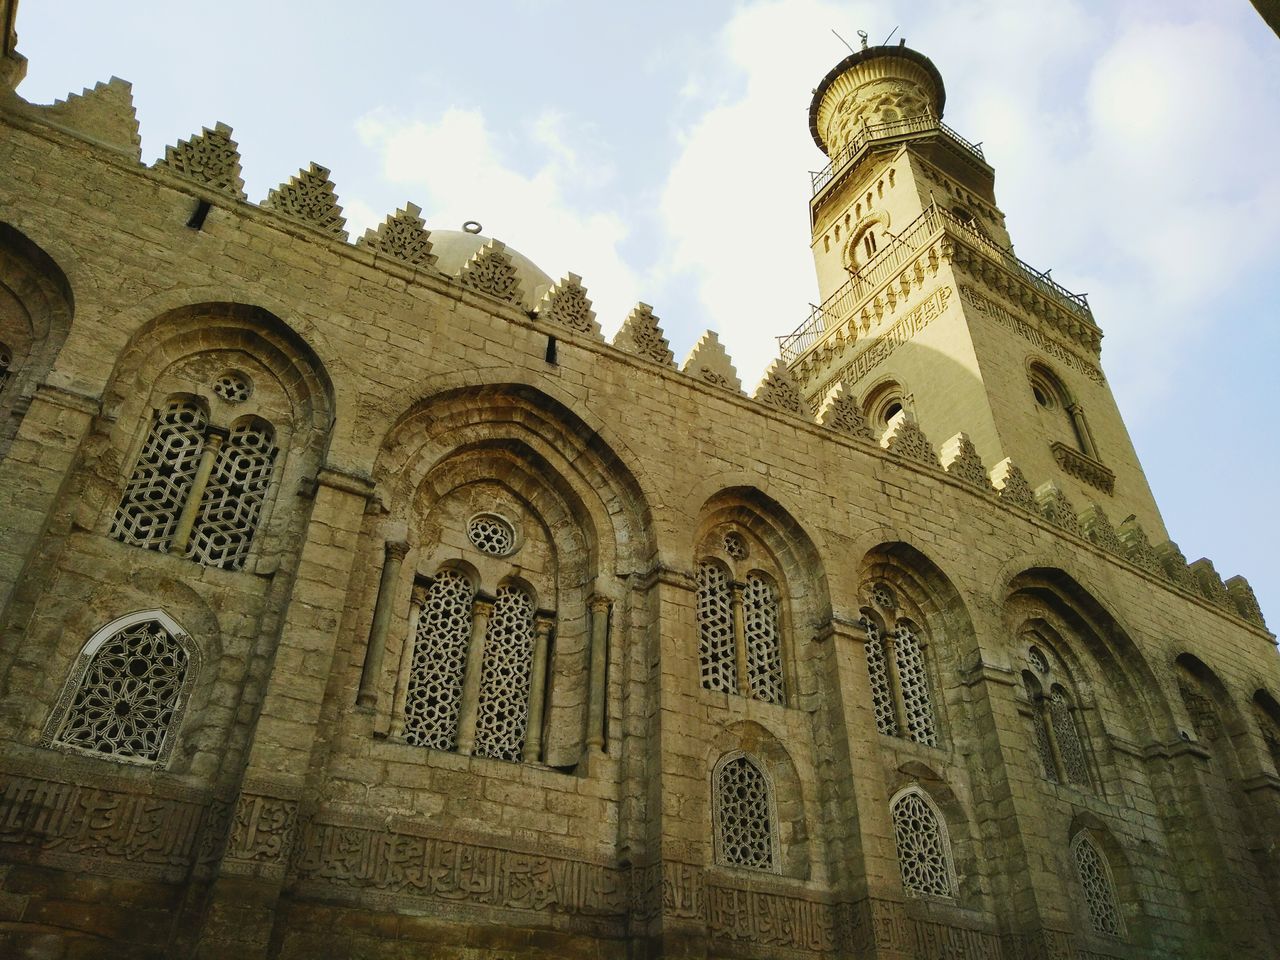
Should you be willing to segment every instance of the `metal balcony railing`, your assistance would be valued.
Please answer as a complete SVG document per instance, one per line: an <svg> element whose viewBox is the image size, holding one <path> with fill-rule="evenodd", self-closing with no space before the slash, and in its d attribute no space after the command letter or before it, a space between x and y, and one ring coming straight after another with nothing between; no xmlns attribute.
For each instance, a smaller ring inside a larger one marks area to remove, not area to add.
<svg viewBox="0 0 1280 960"><path fill-rule="evenodd" d="M985 159L981 145L970 142L931 114L874 124L865 125L831 160L823 170L811 173L812 186L814 196L833 179L836 174L862 152L872 142L926 133L939 132L984 163Z"/></svg>
<svg viewBox="0 0 1280 960"><path fill-rule="evenodd" d="M1075 294L1049 278L1048 271L1038 271L1006 248L996 243L969 223L931 202L927 208L871 260L820 305L813 307L808 318L790 334L778 337L780 353L784 362L791 364L821 340L825 331L837 327L865 300L885 282L895 276L902 265L931 242L940 231L949 229L987 258L996 262L1092 326L1092 314L1085 294Z"/></svg>

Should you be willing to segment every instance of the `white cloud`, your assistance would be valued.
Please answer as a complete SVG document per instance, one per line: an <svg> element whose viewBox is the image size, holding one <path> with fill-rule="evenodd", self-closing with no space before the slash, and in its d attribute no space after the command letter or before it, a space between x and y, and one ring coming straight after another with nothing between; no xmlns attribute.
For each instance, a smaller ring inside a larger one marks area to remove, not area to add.
<svg viewBox="0 0 1280 960"><path fill-rule="evenodd" d="M618 248L628 235L626 220L616 211L582 212L573 199L583 190L608 178L608 168L596 158L581 155L581 138L566 130L566 118L550 112L533 119L532 123L499 142L482 112L452 108L429 120L401 117L382 112L370 113L358 123L361 140L380 152L386 180L407 187L413 200L423 208L428 227L457 230L467 219L481 222L486 235L503 240L538 264L555 279L570 271L580 274L606 331L617 328L638 297L637 272L623 260ZM367 207L358 200L350 205L353 220ZM508 153L525 161L518 167L506 157Z"/></svg>

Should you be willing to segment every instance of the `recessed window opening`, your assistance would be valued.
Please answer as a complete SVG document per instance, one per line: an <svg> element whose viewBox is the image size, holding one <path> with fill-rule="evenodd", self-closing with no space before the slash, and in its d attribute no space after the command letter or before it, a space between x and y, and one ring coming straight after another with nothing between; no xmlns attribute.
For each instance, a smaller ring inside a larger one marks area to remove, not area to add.
<svg viewBox="0 0 1280 960"><path fill-rule="evenodd" d="M868 230L863 238L863 243L865 251L868 256L874 255L877 249L877 243L873 230Z"/></svg>
<svg viewBox="0 0 1280 960"><path fill-rule="evenodd" d="M884 423L887 425L892 419L895 416L903 410L901 402L895 399L889 402L886 406L883 417Z"/></svg>

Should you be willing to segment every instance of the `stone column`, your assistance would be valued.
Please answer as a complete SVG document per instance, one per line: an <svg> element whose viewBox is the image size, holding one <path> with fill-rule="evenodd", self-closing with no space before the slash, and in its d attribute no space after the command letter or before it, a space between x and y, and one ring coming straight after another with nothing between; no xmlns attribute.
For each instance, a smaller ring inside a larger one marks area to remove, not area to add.
<svg viewBox="0 0 1280 960"><path fill-rule="evenodd" d="M357 706L372 711L377 706L388 634L403 562L409 550L409 544L404 541L386 541L384 551L384 559L369 640L366 650L357 697Z"/></svg>
<svg viewBox="0 0 1280 960"><path fill-rule="evenodd" d="M478 594L473 605L473 620L460 708L457 747L458 753L469 756L474 748L483 661L484 644L488 622L494 603L493 598Z"/></svg>
<svg viewBox="0 0 1280 960"><path fill-rule="evenodd" d="M587 731L586 744L588 749L603 750L605 743L605 715L607 695L606 679L608 654L609 620L612 602L609 598L597 595L592 597L588 603L591 617Z"/></svg>
<svg viewBox="0 0 1280 960"><path fill-rule="evenodd" d="M1096 460L1097 454L1082 408L1077 402L1066 407L1070 416L1082 450L1087 455Z"/></svg>
<svg viewBox="0 0 1280 960"><path fill-rule="evenodd" d="M425 603L430 581L419 581L414 583L411 596L408 632L401 647L398 670L391 699L380 711L381 722L377 724L375 734L382 736L402 737L404 729L405 706L417 634L417 626Z"/></svg>
<svg viewBox="0 0 1280 960"><path fill-rule="evenodd" d="M184 555L194 524L200 504L219 451L229 434L228 430L209 426L197 469L180 514L167 552L179 556Z"/></svg>
<svg viewBox="0 0 1280 960"><path fill-rule="evenodd" d="M751 691L745 634L744 590L746 585L739 581L732 581L730 585L731 597L731 610L733 625L737 690L740 695L751 697Z"/></svg>
<svg viewBox="0 0 1280 960"><path fill-rule="evenodd" d="M897 638L893 629L886 627L882 635L886 665L886 671L894 713L895 723L898 735L906 737L908 729L907 716L897 655Z"/></svg>
<svg viewBox="0 0 1280 960"><path fill-rule="evenodd" d="M549 644L550 636L555 622L552 614L540 613L535 619L535 634L532 654L526 740L522 756L525 762L539 762L541 755Z"/></svg>

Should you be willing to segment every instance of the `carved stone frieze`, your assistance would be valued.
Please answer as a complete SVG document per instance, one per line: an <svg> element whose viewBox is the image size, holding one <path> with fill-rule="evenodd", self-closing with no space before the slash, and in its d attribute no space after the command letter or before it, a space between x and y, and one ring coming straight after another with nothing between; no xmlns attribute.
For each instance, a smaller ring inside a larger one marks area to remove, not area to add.
<svg viewBox="0 0 1280 960"><path fill-rule="evenodd" d="M488 295L507 303L519 304L523 294L522 287L514 265L503 243L497 240L492 240L471 256L458 273L457 280L463 286Z"/></svg>
<svg viewBox="0 0 1280 960"><path fill-rule="evenodd" d="M1101 370L1094 364L1081 358L1073 351L1067 348L997 302L984 296L970 284L958 284L959 297L985 316L1013 331L1042 351L1066 366L1083 374L1096 383L1102 384L1106 382Z"/></svg>
<svg viewBox="0 0 1280 960"><path fill-rule="evenodd" d="M735 393L741 393L741 382L732 362L714 331L708 330L698 340L685 362L681 371L713 386Z"/></svg>
<svg viewBox="0 0 1280 960"><path fill-rule="evenodd" d="M1049 481L1037 488L1035 494L1040 514L1051 523L1078 536L1082 535L1078 517L1074 508L1065 494L1056 483Z"/></svg>
<svg viewBox="0 0 1280 960"><path fill-rule="evenodd" d="M1121 523L1117 535L1123 545L1125 554L1132 563L1150 572L1163 576L1165 575L1160 560L1140 523L1134 518L1129 518Z"/></svg>
<svg viewBox="0 0 1280 960"><path fill-rule="evenodd" d="M225 855L228 860L250 863L283 864L288 854L292 841L298 806L296 801L245 793L237 798Z"/></svg>
<svg viewBox="0 0 1280 960"><path fill-rule="evenodd" d="M1199 587L1194 575L1189 569L1186 558L1176 543L1172 541L1167 541L1154 548L1167 577L1176 585L1189 592L1199 594Z"/></svg>
<svg viewBox="0 0 1280 960"><path fill-rule="evenodd" d="M1056 462L1063 471L1109 495L1113 493L1115 474L1101 463L1060 441L1054 441L1051 446Z"/></svg>
<svg viewBox="0 0 1280 960"><path fill-rule="evenodd" d="M580 276L570 273L555 284L545 293L536 311L539 318L581 334L600 338L600 328Z"/></svg>
<svg viewBox="0 0 1280 960"><path fill-rule="evenodd" d="M1201 558L1189 564L1188 567L1198 585L1200 594L1216 605L1235 613L1237 612L1235 604L1220 576L1209 559Z"/></svg>
<svg viewBox="0 0 1280 960"><path fill-rule="evenodd" d="M940 466L936 453L912 415L903 409L893 417L881 438L880 445L890 452L909 460L935 468Z"/></svg>
<svg viewBox="0 0 1280 960"><path fill-rule="evenodd" d="M722 886L711 886L708 890L708 928L712 939L747 942L757 946L819 952L832 951L835 947L832 907L823 902L769 892L738 889Z"/></svg>
<svg viewBox="0 0 1280 960"><path fill-rule="evenodd" d="M1245 577L1238 575L1228 579L1225 584L1229 594L1241 616L1246 620L1258 626L1266 628L1266 624L1259 604L1251 586Z"/></svg>
<svg viewBox="0 0 1280 960"><path fill-rule="evenodd" d="M330 170L313 162L307 169L301 170L288 181L270 190L268 196L261 204L262 208L272 209L298 222L339 238L345 241L348 235L345 229L345 220L337 200L334 186L329 178Z"/></svg>
<svg viewBox="0 0 1280 960"><path fill-rule="evenodd" d="M388 216L376 229L368 229L357 241L357 246L367 249L376 254L388 257L414 267L429 267L434 265L437 258L432 252L430 236L421 217L421 209L413 203L407 203L405 207Z"/></svg>
<svg viewBox="0 0 1280 960"><path fill-rule="evenodd" d="M238 199L245 199L240 157L237 144L231 137L232 127L218 122L213 129L206 128L189 140L179 140L177 144L166 146L165 156L154 165L156 169L162 169L191 180Z"/></svg>
<svg viewBox="0 0 1280 960"><path fill-rule="evenodd" d="M1102 508L1095 504L1090 504L1078 515L1083 535L1100 548L1120 557L1127 557L1126 549Z"/></svg>

